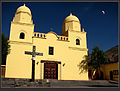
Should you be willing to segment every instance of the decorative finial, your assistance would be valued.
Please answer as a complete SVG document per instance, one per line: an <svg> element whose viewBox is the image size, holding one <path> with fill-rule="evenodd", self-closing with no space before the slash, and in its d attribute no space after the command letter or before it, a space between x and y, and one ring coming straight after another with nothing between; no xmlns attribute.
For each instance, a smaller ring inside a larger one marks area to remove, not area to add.
<svg viewBox="0 0 120 91"><path fill-rule="evenodd" d="M25 2L24 5L25 7Z"/></svg>
<svg viewBox="0 0 120 91"><path fill-rule="evenodd" d="M72 13L69 14L72 15Z"/></svg>
<svg viewBox="0 0 120 91"><path fill-rule="evenodd" d="M83 27L82 32L85 32Z"/></svg>

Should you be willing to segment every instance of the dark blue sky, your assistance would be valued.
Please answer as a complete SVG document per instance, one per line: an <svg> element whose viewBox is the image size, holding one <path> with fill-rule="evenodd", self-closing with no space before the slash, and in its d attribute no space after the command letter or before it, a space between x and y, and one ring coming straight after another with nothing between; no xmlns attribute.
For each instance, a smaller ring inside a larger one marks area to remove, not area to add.
<svg viewBox="0 0 120 91"><path fill-rule="evenodd" d="M87 33L87 41L89 53L91 50L95 45L98 45L100 48L101 49L105 51L117 45L118 45L118 3L116 2L109 2L105 3L95 2L73 2L75 3L71 2L25 2L26 6L29 7L32 13L32 15L33 23L35 24L35 28L34 31L37 32L43 33L47 33L51 31L50 28L53 28L53 30L51 30L59 35L62 33L62 24L64 20L70 13L71 12L76 16L79 18L82 28L84 28ZM11 22L18 7L24 4L24 2L3 2L2 5L2 31L5 35L9 37L10 29L10 22ZM102 11L105 11L105 14L102 13Z"/></svg>

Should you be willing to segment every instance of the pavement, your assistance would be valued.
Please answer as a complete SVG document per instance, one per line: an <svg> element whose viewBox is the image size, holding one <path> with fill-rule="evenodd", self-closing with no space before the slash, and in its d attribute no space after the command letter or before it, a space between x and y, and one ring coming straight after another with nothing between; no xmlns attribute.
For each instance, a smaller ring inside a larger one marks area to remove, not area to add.
<svg viewBox="0 0 120 91"><path fill-rule="evenodd" d="M111 88L109 87L114 88L118 88L119 86L118 82L117 81L107 80L91 80L87 81L79 80L59 80L51 79L47 80L43 79L45 80L39 80L41 79L37 80L36 80L33 82L29 80L31 79L26 79L10 78L2 78L1 81L1 88Z"/></svg>

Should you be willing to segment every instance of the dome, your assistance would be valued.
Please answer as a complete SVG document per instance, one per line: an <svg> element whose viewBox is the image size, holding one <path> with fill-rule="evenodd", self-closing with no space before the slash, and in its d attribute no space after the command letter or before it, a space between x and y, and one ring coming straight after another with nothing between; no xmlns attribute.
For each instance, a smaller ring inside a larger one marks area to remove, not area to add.
<svg viewBox="0 0 120 91"><path fill-rule="evenodd" d="M31 16L31 12L29 8L25 6L25 3L24 5L19 7L16 12L17 13L22 12L26 12L30 14Z"/></svg>
<svg viewBox="0 0 120 91"><path fill-rule="evenodd" d="M80 22L78 18L76 16L72 15L72 14L71 12L69 16L65 18L64 22L75 21Z"/></svg>

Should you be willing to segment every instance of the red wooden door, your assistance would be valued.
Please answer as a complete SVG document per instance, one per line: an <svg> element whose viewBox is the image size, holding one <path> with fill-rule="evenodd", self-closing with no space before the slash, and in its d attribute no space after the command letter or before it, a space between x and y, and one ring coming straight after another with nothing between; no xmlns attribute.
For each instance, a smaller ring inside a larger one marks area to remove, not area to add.
<svg viewBox="0 0 120 91"><path fill-rule="evenodd" d="M54 63L44 63L44 79L58 79L58 64Z"/></svg>

